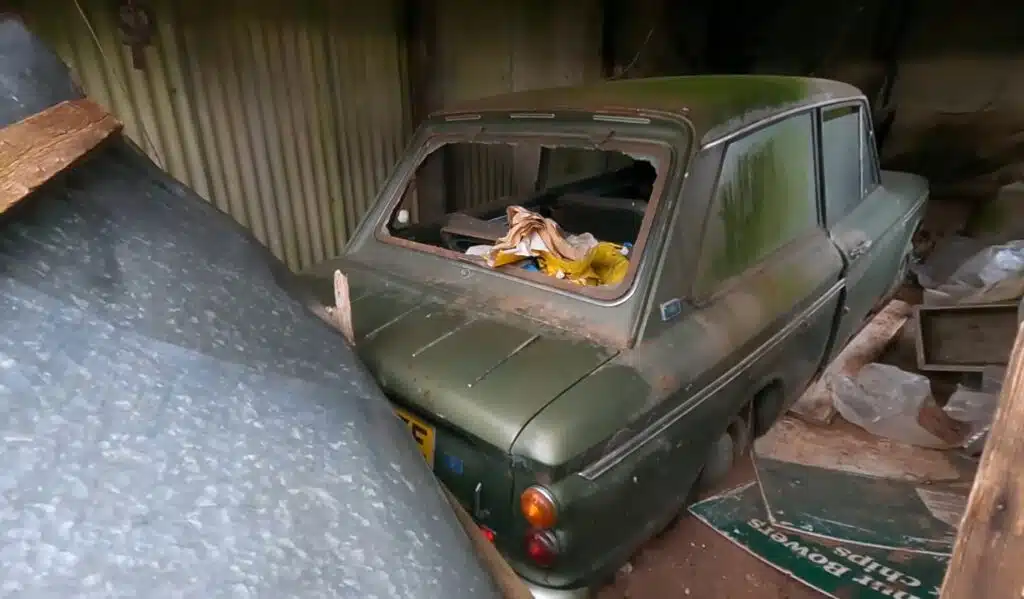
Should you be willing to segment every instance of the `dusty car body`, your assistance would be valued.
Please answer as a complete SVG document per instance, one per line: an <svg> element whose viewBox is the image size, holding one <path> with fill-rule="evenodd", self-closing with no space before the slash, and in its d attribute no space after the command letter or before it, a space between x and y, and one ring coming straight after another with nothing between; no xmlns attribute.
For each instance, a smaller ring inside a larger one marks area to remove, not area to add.
<svg viewBox="0 0 1024 599"><path fill-rule="evenodd" d="M768 76L698 76L609 82L583 87L522 92L479 100L439 114L425 122L341 257L316 267L303 277L323 302L330 303L330 275L337 268L350 278L356 348L412 430L435 473L454 491L538 596L577 596L616 568L675 515L709 462L728 462L776 419L862 325L872 308L897 288L928 191L926 180L911 174L879 171L867 101L856 88L830 80ZM589 231L629 251L628 268L614 284L581 285L536 269L496 267L468 248L497 239L513 205L553 217L568 235ZM527 183L454 208L452 198L486 196L484 184L464 193L481 171L507 169L516 180L525 162ZM551 170L560 148L602 152L598 167L579 178ZM443 176L431 179L430 159L446 156ZM439 210L423 202L445 180ZM473 144L486 145L473 159L455 159Z"/></svg>
<svg viewBox="0 0 1024 599"><path fill-rule="evenodd" d="M0 222L0 317L4 331L0 343L0 597L168 597L397 598L432 596L497 599L501 597L417 450L372 379L340 336L290 293L290 272L226 215L166 174L120 135L87 159L4 213ZM0 126L5 126L79 95L64 65L16 20L0 20Z"/></svg>

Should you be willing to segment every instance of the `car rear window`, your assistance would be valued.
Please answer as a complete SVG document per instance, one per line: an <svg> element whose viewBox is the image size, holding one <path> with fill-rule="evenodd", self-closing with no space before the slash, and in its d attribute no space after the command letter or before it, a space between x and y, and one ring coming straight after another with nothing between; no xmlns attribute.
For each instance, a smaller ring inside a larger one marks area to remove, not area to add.
<svg viewBox="0 0 1024 599"><path fill-rule="evenodd" d="M404 192L385 223L385 239L444 255L472 260L502 272L584 292L623 287L630 280L667 165L667 149L652 142L648 151L634 143L594 143L584 139L543 139L509 136L470 140L456 139L440 144L423 159L405 185Z"/></svg>

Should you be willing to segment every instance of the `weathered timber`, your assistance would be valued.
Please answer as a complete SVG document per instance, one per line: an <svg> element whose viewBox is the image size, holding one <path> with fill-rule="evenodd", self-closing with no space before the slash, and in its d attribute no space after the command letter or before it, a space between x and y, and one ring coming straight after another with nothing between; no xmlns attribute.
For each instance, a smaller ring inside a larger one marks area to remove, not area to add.
<svg viewBox="0 0 1024 599"><path fill-rule="evenodd" d="M1024 479L1018 470L1024 462L1024 380L1024 326L1019 326L1001 393L999 404L962 522L941 592L940 599L1007 599L1024 597L1024 505Z"/></svg>
<svg viewBox="0 0 1024 599"><path fill-rule="evenodd" d="M4 212L51 179L81 160L112 135L121 130L121 123L96 103L87 99L79 99L60 103L0 130L0 212Z"/></svg>

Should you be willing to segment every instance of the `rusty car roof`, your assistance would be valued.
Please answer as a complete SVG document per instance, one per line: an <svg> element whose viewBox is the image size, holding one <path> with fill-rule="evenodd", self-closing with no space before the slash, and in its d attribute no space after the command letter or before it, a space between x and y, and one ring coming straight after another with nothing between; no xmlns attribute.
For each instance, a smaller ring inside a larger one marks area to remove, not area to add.
<svg viewBox="0 0 1024 599"><path fill-rule="evenodd" d="M585 85L557 87L506 93L463 102L431 115L442 118L453 114L497 111L522 112L573 110L600 112L665 113L690 120L702 144L707 144L756 122L788 110L827 101L860 98L864 94L853 85L833 80L804 77L772 75L693 75L604 81Z"/></svg>

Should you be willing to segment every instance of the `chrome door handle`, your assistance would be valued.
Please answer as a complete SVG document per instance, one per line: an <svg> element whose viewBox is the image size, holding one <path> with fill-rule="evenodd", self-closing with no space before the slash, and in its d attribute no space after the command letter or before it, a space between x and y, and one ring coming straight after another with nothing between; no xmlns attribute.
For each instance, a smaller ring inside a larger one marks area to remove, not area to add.
<svg viewBox="0 0 1024 599"><path fill-rule="evenodd" d="M851 259L855 259L858 258L867 252L870 248L872 244L869 240L863 240L858 243L848 250L848 254Z"/></svg>

